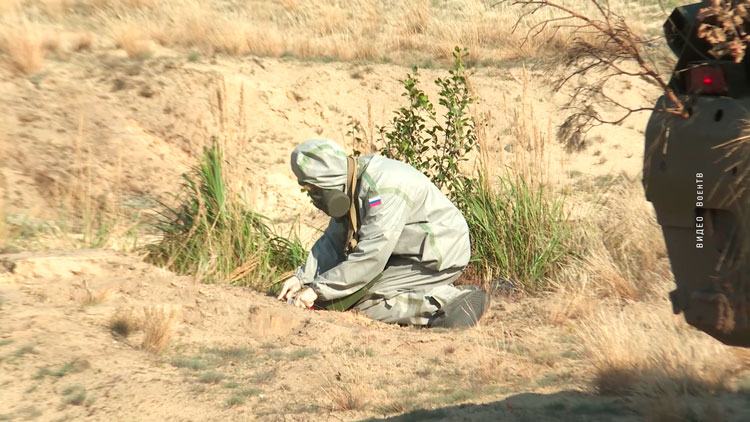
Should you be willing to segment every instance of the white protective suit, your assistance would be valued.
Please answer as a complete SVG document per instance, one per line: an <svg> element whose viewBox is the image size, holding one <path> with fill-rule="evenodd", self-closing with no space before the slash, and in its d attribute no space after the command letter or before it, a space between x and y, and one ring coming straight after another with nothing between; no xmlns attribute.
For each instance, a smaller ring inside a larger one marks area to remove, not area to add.
<svg viewBox="0 0 750 422"><path fill-rule="evenodd" d="M428 325L438 310L463 292L452 284L468 264L470 256L470 243L467 223L459 211L426 176L408 164L376 155L368 155L357 158L358 182L356 197L360 225L357 246L350 254L345 254L348 220L331 219L322 237L314 244L304 265L297 269L296 275L317 293L319 302L347 297L361 289L378 275L382 276L353 307L374 319L390 323ZM309 184L325 189L345 190L347 179L347 153L331 140L313 139L305 142L294 150L291 157L292 168L300 184Z"/></svg>

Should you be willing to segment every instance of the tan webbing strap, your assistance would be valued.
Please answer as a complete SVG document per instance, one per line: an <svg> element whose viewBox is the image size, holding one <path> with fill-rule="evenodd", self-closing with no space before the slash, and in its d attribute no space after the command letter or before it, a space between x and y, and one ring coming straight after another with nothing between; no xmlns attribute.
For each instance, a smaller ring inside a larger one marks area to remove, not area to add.
<svg viewBox="0 0 750 422"><path fill-rule="evenodd" d="M347 254L352 252L357 247L357 232L358 230L356 190L357 186L357 164L356 159L352 156L347 156L347 179L348 195L350 200L349 219L349 224L347 236L346 250L345 251Z"/></svg>

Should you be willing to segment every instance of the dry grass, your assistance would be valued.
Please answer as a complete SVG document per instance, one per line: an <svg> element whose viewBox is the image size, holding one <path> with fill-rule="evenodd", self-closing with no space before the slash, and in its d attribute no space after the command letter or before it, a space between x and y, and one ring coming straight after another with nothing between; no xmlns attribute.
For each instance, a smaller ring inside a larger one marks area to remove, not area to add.
<svg viewBox="0 0 750 422"><path fill-rule="evenodd" d="M7 218L5 200L7 189L5 177L0 171L0 250L6 247L9 241L9 234L6 219ZM3 142L0 142L0 154L5 155L4 146Z"/></svg>
<svg viewBox="0 0 750 422"><path fill-rule="evenodd" d="M6 26L0 29L0 52L2 52L6 61L13 70L24 75L32 75L38 73L42 69L45 56L45 40L40 26L26 22L19 24Z"/></svg>
<svg viewBox="0 0 750 422"><path fill-rule="evenodd" d="M368 403L364 389L357 386L347 385L336 385L328 388L323 388L324 393L330 402L331 411L363 410Z"/></svg>
<svg viewBox="0 0 750 422"><path fill-rule="evenodd" d="M180 310L176 307L165 305L161 306L156 306L144 307L144 323L143 323L145 335L142 344L142 348L154 354L160 354L167 348L179 320Z"/></svg>
<svg viewBox="0 0 750 422"><path fill-rule="evenodd" d="M111 297L114 292L114 289L105 289L98 291L94 291L89 287L88 282L84 279L82 286L85 292L84 295L80 298L80 302L82 306L89 306L99 304L107 300Z"/></svg>
<svg viewBox="0 0 750 422"><path fill-rule="evenodd" d="M71 42L71 49L76 52L87 51L92 49L94 44L94 38L92 32L82 32L75 35Z"/></svg>
<svg viewBox="0 0 750 422"><path fill-rule="evenodd" d="M132 57L140 57L148 52L146 45L151 41L170 47L186 48L208 54L217 52L234 55L256 54L273 56L292 55L304 58L331 58L343 60L388 58L400 62L435 60L447 62L455 45L467 46L475 61L493 61L537 56L543 52L553 53L571 44L570 28L547 28L537 37L524 42L526 32L531 25L554 16L546 10L536 14L514 32L510 31L522 10L505 4L497 6L481 0L441 3L424 0L396 3L373 0L355 0L350 2L301 0L267 1L253 0L228 6L220 0L22 0L6 0L0 10L3 15L19 14L27 18L73 30L79 20L71 18L75 10L86 10L93 27L100 28L99 36L109 38ZM641 16L623 0L612 5L616 11L626 10L634 17ZM594 8L588 1L578 0L574 7L593 14Z"/></svg>
<svg viewBox="0 0 750 422"><path fill-rule="evenodd" d="M663 293L663 287L672 277L662 234L651 206L646 200L640 182L633 180L623 180L596 193L600 205L586 205L583 198L571 198L571 202L582 208L582 202L588 210L577 216L579 234L575 237L579 243L581 256L569 264L555 283L568 294L561 304L566 308L557 310L555 318L590 308L585 302L593 297L629 300L643 300Z"/></svg>
<svg viewBox="0 0 750 422"><path fill-rule="evenodd" d="M116 47L125 51L129 58L144 59L149 57L152 53L149 39L150 37L142 26L136 22L127 22L113 27L111 30L111 37Z"/></svg>
<svg viewBox="0 0 750 422"><path fill-rule="evenodd" d="M579 332L582 350L589 358L594 368L593 385L601 394L632 394L649 397L660 397L666 394L683 395L705 395L728 389L731 375L741 368L730 350L706 335L690 328L679 316L673 316L665 299L656 304L643 304L625 308L620 312L604 311L584 321Z"/></svg>

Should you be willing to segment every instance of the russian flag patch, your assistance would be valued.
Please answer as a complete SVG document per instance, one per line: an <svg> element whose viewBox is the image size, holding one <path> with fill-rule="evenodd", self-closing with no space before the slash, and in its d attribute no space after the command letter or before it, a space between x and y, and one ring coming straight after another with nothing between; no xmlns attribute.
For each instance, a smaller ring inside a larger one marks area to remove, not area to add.
<svg viewBox="0 0 750 422"><path fill-rule="evenodd" d="M375 196L369 200L369 206L372 207L377 206L382 204L382 202L380 196Z"/></svg>

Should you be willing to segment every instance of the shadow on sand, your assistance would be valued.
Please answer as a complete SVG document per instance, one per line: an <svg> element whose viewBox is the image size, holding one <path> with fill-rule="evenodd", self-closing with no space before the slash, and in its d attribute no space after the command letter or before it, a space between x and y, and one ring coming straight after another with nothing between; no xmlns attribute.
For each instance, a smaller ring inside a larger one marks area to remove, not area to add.
<svg viewBox="0 0 750 422"><path fill-rule="evenodd" d="M547 421L592 422L628 422L632 421L675 422L750 422L750 391L744 391L706 396L673 396L667 395L657 398L613 396L605 396L569 391L548 394L524 393L510 396L503 400L484 404L465 404L429 410L414 410L401 415L381 418L370 418L361 422L473 421L493 421L524 422Z"/></svg>

